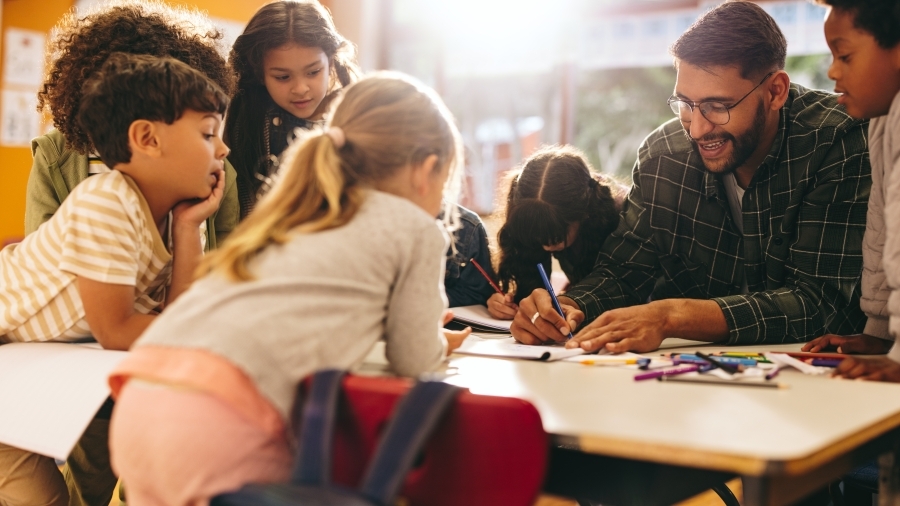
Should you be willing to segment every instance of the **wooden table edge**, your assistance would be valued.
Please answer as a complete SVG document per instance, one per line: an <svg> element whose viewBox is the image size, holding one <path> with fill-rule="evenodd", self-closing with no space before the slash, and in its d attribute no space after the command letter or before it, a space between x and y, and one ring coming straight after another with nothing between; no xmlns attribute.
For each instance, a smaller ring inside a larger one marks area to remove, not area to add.
<svg viewBox="0 0 900 506"><path fill-rule="evenodd" d="M729 472L747 476L796 476L810 472L850 452L868 442L900 426L900 412L882 420L862 430L828 444L821 450L802 457L784 460L769 459L688 448L648 442L592 436L555 436L554 440L563 446L578 448L581 451L598 455L687 467Z"/></svg>

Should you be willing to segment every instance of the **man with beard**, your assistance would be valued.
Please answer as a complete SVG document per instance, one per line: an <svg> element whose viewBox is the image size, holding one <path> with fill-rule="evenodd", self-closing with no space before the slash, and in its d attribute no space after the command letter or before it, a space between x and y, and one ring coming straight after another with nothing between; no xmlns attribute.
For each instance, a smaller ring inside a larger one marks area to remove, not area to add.
<svg viewBox="0 0 900 506"><path fill-rule="evenodd" d="M755 3L731 0L706 13L679 38L671 48L677 73L674 93L668 101L676 117L653 132L641 144L633 174L633 186L624 207L618 229L606 240L591 274L559 298L565 317L558 316L546 291L538 289L521 302L511 330L517 340L530 345L565 340L570 330L580 329L567 346L593 351L603 348L613 352L655 350L667 336L733 344L750 344L806 341L826 333L851 334L861 332L866 320L859 307L858 283L862 265L861 247L870 182L865 122L853 120L837 102L837 96L792 84L784 69L787 42L773 19Z"/></svg>

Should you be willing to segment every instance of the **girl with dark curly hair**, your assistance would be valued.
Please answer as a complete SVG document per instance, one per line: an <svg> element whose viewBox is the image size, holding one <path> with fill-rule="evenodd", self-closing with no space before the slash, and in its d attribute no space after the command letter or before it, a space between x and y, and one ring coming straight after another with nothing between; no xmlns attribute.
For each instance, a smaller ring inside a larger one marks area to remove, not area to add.
<svg viewBox="0 0 900 506"><path fill-rule="evenodd" d="M33 164L27 187L26 212L26 233L31 233L52 216L72 189L90 175L108 170L99 159L86 133L75 119L82 97L81 85L91 75L99 70L110 54L117 52L173 57L202 72L230 95L234 80L220 51L220 44L223 34L199 11L169 6L157 0L122 0L104 3L95 10L82 16L73 10L62 18L54 29L55 35L48 46L48 63L44 81L38 95L38 109L51 115L55 128L52 132L32 140ZM226 161L226 190L220 209L206 222L206 249L213 249L236 226L239 216L234 168Z"/></svg>
<svg viewBox="0 0 900 506"><path fill-rule="evenodd" d="M510 172L503 223L498 235L500 254L498 273L501 287L508 295L493 294L488 300L488 309L495 318L512 319L517 311L516 303L543 285L536 266L540 262L549 273L551 269L551 257L555 257L570 283L576 283L591 272L601 245L618 224L625 188L606 176L593 172L588 161L580 151L570 146L550 146L540 150L527 159L520 170Z"/></svg>
<svg viewBox="0 0 900 506"><path fill-rule="evenodd" d="M356 80L359 75L354 46L336 31L330 13L315 0L296 1L284 0L265 5L252 17L244 31L236 40L229 56L229 62L237 78L237 87L226 116L224 140L232 150L230 158L237 172L241 217L246 216L253 208L264 183L277 165L279 157L293 138L296 129L309 129L322 121L328 105L338 91Z"/></svg>

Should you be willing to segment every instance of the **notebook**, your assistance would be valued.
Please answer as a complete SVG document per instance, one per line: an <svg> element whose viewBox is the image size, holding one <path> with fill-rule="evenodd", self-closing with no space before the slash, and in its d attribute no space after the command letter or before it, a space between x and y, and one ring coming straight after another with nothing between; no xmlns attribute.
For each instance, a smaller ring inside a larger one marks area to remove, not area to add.
<svg viewBox="0 0 900 506"><path fill-rule="evenodd" d="M562 343L551 345L526 345L519 343L512 337L483 337L472 333L454 353L468 355L475 355L536 360L543 361L553 361L586 353L581 348L567 349Z"/></svg>
<svg viewBox="0 0 900 506"><path fill-rule="evenodd" d="M473 331L477 332L500 333L509 334L510 330L511 320L501 320L493 318L488 311L487 307L482 305L473 305L469 306L455 307L450 309L454 315L453 321L472 327Z"/></svg>

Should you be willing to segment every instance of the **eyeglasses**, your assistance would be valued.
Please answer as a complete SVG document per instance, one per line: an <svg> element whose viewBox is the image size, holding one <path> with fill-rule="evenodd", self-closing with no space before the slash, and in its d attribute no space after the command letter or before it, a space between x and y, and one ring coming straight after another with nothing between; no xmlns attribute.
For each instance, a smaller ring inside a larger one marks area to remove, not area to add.
<svg viewBox="0 0 900 506"><path fill-rule="evenodd" d="M667 101L671 109L682 122L687 123L691 121L694 108L697 107L704 118L714 125L722 125L727 124L730 120L730 110L736 107L776 72L774 71L769 73L751 90L735 103L729 106L717 101L692 102L672 96Z"/></svg>

